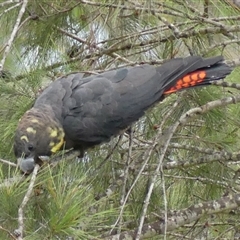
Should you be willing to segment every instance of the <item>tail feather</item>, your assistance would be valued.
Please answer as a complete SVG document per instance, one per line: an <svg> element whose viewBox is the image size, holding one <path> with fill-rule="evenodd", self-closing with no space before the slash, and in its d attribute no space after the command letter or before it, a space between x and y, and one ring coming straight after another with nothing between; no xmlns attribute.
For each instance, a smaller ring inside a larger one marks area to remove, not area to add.
<svg viewBox="0 0 240 240"><path fill-rule="evenodd" d="M171 82L165 89L164 94L168 94L188 88L212 84L211 83L212 81L219 80L224 78L231 73L232 69L225 63L224 64L222 55L217 57L203 59L196 64L194 70L189 72L186 72L185 75L181 78Z"/></svg>
<svg viewBox="0 0 240 240"><path fill-rule="evenodd" d="M202 61L199 63L198 68L199 69L213 66L214 64L214 66L218 64L222 64L222 63L224 60L223 56L217 56L215 57L205 58L201 58Z"/></svg>

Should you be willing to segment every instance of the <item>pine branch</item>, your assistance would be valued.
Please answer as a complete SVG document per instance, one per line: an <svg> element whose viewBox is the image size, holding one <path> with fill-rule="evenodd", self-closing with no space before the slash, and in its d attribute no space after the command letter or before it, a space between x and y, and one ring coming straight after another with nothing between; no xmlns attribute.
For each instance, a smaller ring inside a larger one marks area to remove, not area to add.
<svg viewBox="0 0 240 240"><path fill-rule="evenodd" d="M152 237L164 234L165 227L168 232L172 231L187 224L195 221L206 215L217 214L235 209L240 206L240 194L238 193L233 195L220 198L221 199L205 202L200 203L190 206L189 208L176 211L172 211L168 213L168 217L166 220L164 215L159 216L159 221L154 222L143 225L141 235L141 239L148 237ZM136 238L137 230L131 230L107 237L104 237L105 240L114 240L118 239L125 240L135 240Z"/></svg>
<svg viewBox="0 0 240 240"><path fill-rule="evenodd" d="M24 13L25 13L28 2L28 0L23 0L22 2L22 6L20 10L13 29L10 37L8 41L5 46L5 50L4 50L2 58L0 62L0 71L4 70L3 69L4 64L8 55L10 51L14 40L17 35L18 30Z"/></svg>
<svg viewBox="0 0 240 240"><path fill-rule="evenodd" d="M41 167L37 164L36 164L33 171L30 182L29 183L28 189L18 210L18 229L16 229L15 228L14 233L17 238L17 240L23 240L24 236L24 209L26 206L30 198L33 191L33 188L36 180L37 174L40 168Z"/></svg>

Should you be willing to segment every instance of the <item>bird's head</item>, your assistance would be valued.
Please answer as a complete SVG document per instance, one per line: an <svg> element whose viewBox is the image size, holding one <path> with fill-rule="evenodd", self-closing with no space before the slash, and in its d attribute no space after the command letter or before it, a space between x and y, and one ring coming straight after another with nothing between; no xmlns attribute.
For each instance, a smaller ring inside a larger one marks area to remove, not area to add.
<svg viewBox="0 0 240 240"><path fill-rule="evenodd" d="M14 152L16 157L17 157L20 168L23 172L30 172L33 170L35 163L40 163L44 159L62 149L64 145L64 132L60 123L56 119L50 108L32 108L23 115L18 124L17 129L15 134L14 145Z"/></svg>

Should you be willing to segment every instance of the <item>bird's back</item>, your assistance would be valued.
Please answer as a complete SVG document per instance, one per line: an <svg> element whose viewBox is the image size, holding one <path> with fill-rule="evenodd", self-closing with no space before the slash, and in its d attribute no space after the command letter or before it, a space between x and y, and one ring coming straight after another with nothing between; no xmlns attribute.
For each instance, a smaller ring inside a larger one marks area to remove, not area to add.
<svg viewBox="0 0 240 240"><path fill-rule="evenodd" d="M42 94L35 103L35 108L43 104L47 104L51 105L57 117L63 125L69 147L73 147L79 145L91 146L109 140L110 137L116 135L141 117L147 109L163 98L164 92L174 86L178 80L184 77L185 75L198 69L208 68L208 66L219 65L223 72L217 76L217 71L212 72L211 80L222 78L231 72L230 68L221 62L222 57L217 57L205 60L200 57L194 56L186 58L173 59L158 67L146 64L140 66L121 68L117 70L110 71L84 78L78 74L72 74L61 78L52 83Z"/></svg>

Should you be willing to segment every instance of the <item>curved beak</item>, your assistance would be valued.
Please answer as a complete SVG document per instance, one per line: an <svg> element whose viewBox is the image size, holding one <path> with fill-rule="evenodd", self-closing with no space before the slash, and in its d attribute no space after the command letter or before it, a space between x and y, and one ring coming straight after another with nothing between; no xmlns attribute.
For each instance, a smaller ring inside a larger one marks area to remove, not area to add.
<svg viewBox="0 0 240 240"><path fill-rule="evenodd" d="M17 159L18 165L21 171L26 174L30 174L33 170L34 168L36 163L33 157L29 157L27 158L19 158ZM48 160L49 162L50 157L48 156L38 156L38 160L39 160L43 163L47 162Z"/></svg>
<svg viewBox="0 0 240 240"><path fill-rule="evenodd" d="M30 174L33 170L35 166L35 163L34 158L30 157L28 158L18 158L17 161L18 165L22 172L26 174Z"/></svg>

